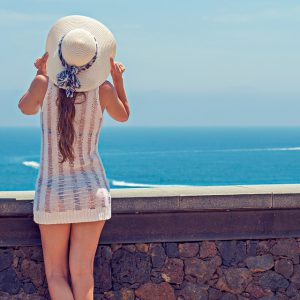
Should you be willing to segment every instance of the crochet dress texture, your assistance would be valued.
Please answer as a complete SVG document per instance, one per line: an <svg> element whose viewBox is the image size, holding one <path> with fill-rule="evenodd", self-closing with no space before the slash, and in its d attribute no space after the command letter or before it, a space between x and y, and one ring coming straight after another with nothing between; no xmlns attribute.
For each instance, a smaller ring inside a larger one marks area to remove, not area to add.
<svg viewBox="0 0 300 300"><path fill-rule="evenodd" d="M33 203L33 214L35 223L44 224L71 223L104 220L111 218L111 200L110 187L106 175L105 169L98 151L98 144L101 126L103 121L103 116L101 107L99 101L99 87L89 91L85 92L86 98L81 94L77 95L75 103L75 116L73 123L75 134L75 139L73 145L75 160L72 164L68 159L63 163L58 163L63 159L58 147L59 137L59 133L57 129L58 121L58 108L56 104L56 100L59 90L57 86L49 79L47 89L40 114L41 134L40 168L35 185L35 195Z"/></svg>

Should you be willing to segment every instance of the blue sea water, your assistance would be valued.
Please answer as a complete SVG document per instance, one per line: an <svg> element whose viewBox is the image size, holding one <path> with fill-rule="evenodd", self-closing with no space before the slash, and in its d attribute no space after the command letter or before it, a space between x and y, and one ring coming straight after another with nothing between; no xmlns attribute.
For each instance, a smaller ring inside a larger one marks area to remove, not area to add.
<svg viewBox="0 0 300 300"><path fill-rule="evenodd" d="M99 150L111 188L151 187L165 185L220 185L300 183L300 127L177 127L121 127L103 127L100 132L99 145ZM33 190L39 167L41 135L39 127L0 127L0 190Z"/></svg>

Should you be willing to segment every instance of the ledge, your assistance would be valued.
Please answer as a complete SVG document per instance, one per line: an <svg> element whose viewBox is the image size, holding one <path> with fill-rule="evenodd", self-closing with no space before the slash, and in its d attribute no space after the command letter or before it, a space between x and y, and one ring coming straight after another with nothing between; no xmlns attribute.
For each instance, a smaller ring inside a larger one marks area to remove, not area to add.
<svg viewBox="0 0 300 300"><path fill-rule="evenodd" d="M300 236L300 184L273 184L271 185L246 185L224 186L183 186L123 189L111 189L112 201L112 218L106 222L101 238L101 243L108 244L113 243L188 241L211 239L219 239L223 240L238 239L292 237ZM0 246L25 245L31 245L40 244L39 229L32 219L32 210L34 191L2 191L0 195Z"/></svg>

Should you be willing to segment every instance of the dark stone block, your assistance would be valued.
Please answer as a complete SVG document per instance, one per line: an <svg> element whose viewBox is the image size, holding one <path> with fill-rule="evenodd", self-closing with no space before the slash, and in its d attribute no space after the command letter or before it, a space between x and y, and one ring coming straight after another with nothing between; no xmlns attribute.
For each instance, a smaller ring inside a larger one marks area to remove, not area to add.
<svg viewBox="0 0 300 300"><path fill-rule="evenodd" d="M292 238L281 238L283 239L278 239L277 238L276 243L270 250L270 252L274 255L285 256L291 258L292 258L298 255L298 244L296 240Z"/></svg>
<svg viewBox="0 0 300 300"><path fill-rule="evenodd" d="M135 295L143 300L156 300L160 299L165 300L176 300L175 296L174 291L171 285L165 282L158 284L156 284L149 282L142 285L137 289L135 291Z"/></svg>
<svg viewBox="0 0 300 300"><path fill-rule="evenodd" d="M110 247L108 246L98 246L94 262L94 270L95 288L99 288L99 292L109 291L112 287L112 283L111 264L112 252Z"/></svg>
<svg viewBox="0 0 300 300"><path fill-rule="evenodd" d="M221 298L223 294L221 290L210 287L208 290L208 299L211 300L217 300Z"/></svg>
<svg viewBox="0 0 300 300"><path fill-rule="evenodd" d="M209 286L208 285L198 284L200 283L185 282L183 287L177 294L177 296L179 296L183 297L184 300L193 300L195 299L200 300L204 300L209 299L208 296L208 290Z"/></svg>
<svg viewBox="0 0 300 300"><path fill-rule="evenodd" d="M115 290L116 291L121 289L122 288L122 284L121 284L117 282L113 282L113 290Z"/></svg>
<svg viewBox="0 0 300 300"><path fill-rule="evenodd" d="M219 279L216 285L217 288L234 294L241 294L245 289L252 279L251 271L250 271L246 268L239 268L231 267L223 270L223 274Z"/></svg>
<svg viewBox="0 0 300 300"><path fill-rule="evenodd" d="M296 296L300 296L296 285L294 284L296 283L290 283L290 284L287 289L286 292L287 296L289 296L291 298Z"/></svg>
<svg viewBox="0 0 300 300"><path fill-rule="evenodd" d="M245 295L237 295L237 299L240 300L248 300L249 298L249 294L248 296L246 292Z"/></svg>
<svg viewBox="0 0 300 300"><path fill-rule="evenodd" d="M0 291L6 292L10 294L16 294L20 291L21 287L21 283L17 276L15 271L11 268L8 268L0 272Z"/></svg>
<svg viewBox="0 0 300 300"><path fill-rule="evenodd" d="M232 240L228 241L216 241L216 244L219 251L221 255L223 263L223 265L227 266L231 266L235 261L236 255L236 246L237 242L235 240Z"/></svg>
<svg viewBox="0 0 300 300"><path fill-rule="evenodd" d="M29 295L22 292L23 293L19 294L19 297L15 299L18 300L52 300L49 298L45 298L45 297L33 294L29 294Z"/></svg>
<svg viewBox="0 0 300 300"><path fill-rule="evenodd" d="M103 294L95 293L94 294L94 300L106 300L107 299Z"/></svg>
<svg viewBox="0 0 300 300"><path fill-rule="evenodd" d="M238 263L242 261L246 258L247 254L247 251L246 242L242 241L237 241L236 248L236 256L235 260L237 264Z"/></svg>
<svg viewBox="0 0 300 300"><path fill-rule="evenodd" d="M21 269L22 273L25 278L30 278L31 282L37 287L42 286L44 282L46 277L45 276L44 264L42 263L38 263L33 260L26 258L25 260L24 258L21 264Z"/></svg>
<svg viewBox="0 0 300 300"><path fill-rule="evenodd" d="M247 255L250 256L256 256L257 254L257 247L259 242L256 240L247 240Z"/></svg>
<svg viewBox="0 0 300 300"><path fill-rule="evenodd" d="M270 240L261 240L263 241L259 241L257 245L256 253L257 255L261 255L270 253L270 248L271 250L272 244L271 245Z"/></svg>
<svg viewBox="0 0 300 300"><path fill-rule="evenodd" d="M121 289L117 291L113 291L107 292L105 293L105 297L99 299L117 300L135 300L134 291L129 288L121 288Z"/></svg>
<svg viewBox="0 0 300 300"><path fill-rule="evenodd" d="M23 253L23 258L30 258L32 254L32 251L30 246L23 246L21 247L20 248L20 249Z"/></svg>
<svg viewBox="0 0 300 300"><path fill-rule="evenodd" d="M32 250L30 253L30 257L31 259L36 261L39 262L44 262L43 252L41 247L39 246L34 246L33 245Z"/></svg>
<svg viewBox="0 0 300 300"><path fill-rule="evenodd" d="M107 260L105 261L110 261L112 258L112 252L111 247L107 246L100 246L98 247L99 251L98 249L98 253L97 257L98 256L100 255L102 259Z"/></svg>
<svg viewBox="0 0 300 300"><path fill-rule="evenodd" d="M299 264L300 260L299 258L299 254L296 254L292 256L291 259L293 262L293 264Z"/></svg>
<svg viewBox="0 0 300 300"><path fill-rule="evenodd" d="M156 244L152 245L152 243L149 250L152 262L153 267L155 268L159 268L163 266L165 262L166 258L166 255L165 250L160 244Z"/></svg>
<svg viewBox="0 0 300 300"><path fill-rule="evenodd" d="M276 295L275 295L277 300L289 300L289 299L285 294L278 292L277 291Z"/></svg>
<svg viewBox="0 0 300 300"><path fill-rule="evenodd" d="M217 249L216 245L214 241L202 241L200 247L200 258L212 257L217 255Z"/></svg>
<svg viewBox="0 0 300 300"><path fill-rule="evenodd" d="M237 296L231 293L226 292L220 299L221 300L236 300L238 299Z"/></svg>
<svg viewBox="0 0 300 300"><path fill-rule="evenodd" d="M12 265L13 259L13 253L12 249L8 248L9 249L3 249L5 250L0 249L0 271L1 271L8 268Z"/></svg>
<svg viewBox="0 0 300 300"><path fill-rule="evenodd" d="M185 268L185 274L187 275L191 275L195 277L196 277L198 282L205 282L211 279L218 266L222 265L221 264L221 259L219 256L215 256L217 257L214 257L209 260L204 260L197 258L187 258L184 260Z"/></svg>
<svg viewBox="0 0 300 300"><path fill-rule="evenodd" d="M269 270L267 271L262 273L261 276L258 277L258 283L261 287L265 289L269 289L273 291L277 291L281 288L286 288L290 285L289 284L288 280L281 275L271 270Z"/></svg>
<svg viewBox="0 0 300 300"><path fill-rule="evenodd" d="M11 295L8 293L7 293L0 291L0 299L3 300L10 300L11 299Z"/></svg>
<svg viewBox="0 0 300 300"><path fill-rule="evenodd" d="M130 252L135 252L136 250L136 248L134 244L123 244L122 248Z"/></svg>
<svg viewBox="0 0 300 300"><path fill-rule="evenodd" d="M294 283L298 290L299 288L300 290L300 265L294 265L294 272L290 279L290 281Z"/></svg>
<svg viewBox="0 0 300 300"><path fill-rule="evenodd" d="M161 275L161 271L159 270L155 270L155 269L151 271L151 282L156 283L160 283L164 281L164 280Z"/></svg>
<svg viewBox="0 0 300 300"><path fill-rule="evenodd" d="M263 272L270 269L274 266L274 262L273 257L271 254L263 254L265 255L254 256L250 256L245 259L245 262L248 268L253 272Z"/></svg>
<svg viewBox="0 0 300 300"><path fill-rule="evenodd" d="M161 272L161 275L163 279L167 282L171 283L175 283L179 284L182 283L184 276L184 271L183 269L184 265L182 260L177 258L168 258L166 263Z"/></svg>
<svg viewBox="0 0 300 300"><path fill-rule="evenodd" d="M166 242L165 244L165 248L167 256L170 257L179 257L179 253L177 243L170 242L172 243Z"/></svg>
<svg viewBox="0 0 300 300"><path fill-rule="evenodd" d="M136 251L143 252L147 253L149 249L149 245L145 243L136 243L136 245L135 243Z"/></svg>
<svg viewBox="0 0 300 300"><path fill-rule="evenodd" d="M180 243L178 244L178 248L180 256L185 257L192 257L197 256L197 255L199 251L199 246L198 242L190 242L186 243Z"/></svg>
<svg viewBox="0 0 300 300"><path fill-rule="evenodd" d="M261 287L257 285L252 282L250 282L246 288L246 290L245 290L251 297L255 299L263 297L269 294L263 290L262 287Z"/></svg>
<svg viewBox="0 0 300 300"><path fill-rule="evenodd" d="M289 279L293 273L293 263L291 260L285 259L280 259L275 262L275 271L280 274L284 276L285 278Z"/></svg>
<svg viewBox="0 0 300 300"><path fill-rule="evenodd" d="M94 272L95 287L99 288L100 292L107 291L111 289L112 287L112 280L111 267L109 262L105 260L100 257L95 257Z"/></svg>
<svg viewBox="0 0 300 300"><path fill-rule="evenodd" d="M131 289L135 289L139 287L140 285L140 283L135 283L127 286L129 287L127 288Z"/></svg>
<svg viewBox="0 0 300 300"><path fill-rule="evenodd" d="M197 282L197 278L195 276L191 275L185 275L184 278L185 280L191 282L196 283Z"/></svg>
<svg viewBox="0 0 300 300"><path fill-rule="evenodd" d="M128 251L121 248L114 252L112 258L112 275L113 281L117 282L122 284L126 282L132 284L137 282L144 283L150 280L151 266L151 260L149 255L145 253L139 252L132 253Z"/></svg>
<svg viewBox="0 0 300 300"><path fill-rule="evenodd" d="M259 298L259 300L277 300L276 296L273 294L272 294Z"/></svg>
<svg viewBox="0 0 300 300"><path fill-rule="evenodd" d="M28 294L32 294L36 292L36 289L34 285L30 282L26 283L23 285L23 290Z"/></svg>

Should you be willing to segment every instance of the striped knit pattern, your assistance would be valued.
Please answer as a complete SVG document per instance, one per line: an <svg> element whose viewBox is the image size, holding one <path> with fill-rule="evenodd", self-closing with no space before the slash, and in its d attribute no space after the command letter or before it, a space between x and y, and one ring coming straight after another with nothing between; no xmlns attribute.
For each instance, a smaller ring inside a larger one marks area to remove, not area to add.
<svg viewBox="0 0 300 300"><path fill-rule="evenodd" d="M85 92L86 98L82 95L77 95L75 106L76 111L74 120L75 140L73 145L75 157L73 164L67 160L61 164L62 156L58 148L59 134L57 129L58 119L58 109L56 105L56 99L58 96L58 88L49 78L47 91L45 96L40 114L41 134L40 168L35 185L35 194L33 206L33 210L34 222L40 224L47 224L70 223L104 220L111 218L111 199L110 188L102 161L98 151L98 144L101 126L103 121L103 116L99 100L99 88Z"/></svg>

